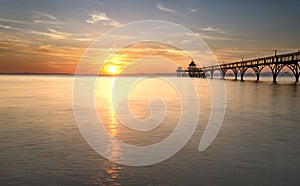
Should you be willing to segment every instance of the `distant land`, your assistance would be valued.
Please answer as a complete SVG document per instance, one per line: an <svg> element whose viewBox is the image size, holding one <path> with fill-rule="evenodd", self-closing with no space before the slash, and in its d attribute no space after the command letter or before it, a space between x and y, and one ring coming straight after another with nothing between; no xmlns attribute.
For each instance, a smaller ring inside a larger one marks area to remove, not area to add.
<svg viewBox="0 0 300 186"><path fill-rule="evenodd" d="M64 75L73 76L77 75L84 76L94 76L98 74L83 74L63 73L43 73L25 72L15 72L11 73L7 72L0 72L0 75ZM100 76L110 77L123 76L176 76L176 73L153 73L149 74L143 73L137 73L133 74L123 74L115 75L103 74L99 74L97 75Z"/></svg>
<svg viewBox="0 0 300 186"><path fill-rule="evenodd" d="M77 75L84 76L95 76L95 74L81 74L63 73L43 73L25 72L15 72L11 73L7 72L0 72L0 75L50 75L57 76L61 75L66 76L73 76ZM150 74L140 73L136 73L134 74L124 74L114 75L102 74L98 74L98 76L111 77L122 76L126 77L127 76L176 76L176 73L154 73ZM267 77L272 77L272 72L262 72L260 76ZM282 74L289 76L293 76L293 73L291 72L280 72L279 75L284 75ZM234 73L228 73L225 75L229 77L234 76ZM220 74L219 73L215 73L214 76L220 76ZM247 74L251 74L255 75L254 71L250 73L245 73Z"/></svg>
<svg viewBox="0 0 300 186"><path fill-rule="evenodd" d="M0 72L0 75L74 75L76 74L66 73L42 73L26 72L11 72L13 73L7 72Z"/></svg>

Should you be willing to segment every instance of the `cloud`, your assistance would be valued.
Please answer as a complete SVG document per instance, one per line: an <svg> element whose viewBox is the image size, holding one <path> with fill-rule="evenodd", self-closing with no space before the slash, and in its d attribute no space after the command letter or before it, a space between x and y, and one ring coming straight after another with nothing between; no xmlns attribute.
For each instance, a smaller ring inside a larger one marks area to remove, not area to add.
<svg viewBox="0 0 300 186"><path fill-rule="evenodd" d="M213 28L210 26L203 28L199 28L203 31L217 32L222 34L227 33L219 29Z"/></svg>
<svg viewBox="0 0 300 186"><path fill-rule="evenodd" d="M45 24L58 25L62 25L63 23L59 21L47 20L37 19L32 21L35 23L40 24Z"/></svg>
<svg viewBox="0 0 300 186"><path fill-rule="evenodd" d="M198 12L200 10L197 8L187 8L188 10L188 12L184 13L185 14L180 13L177 11L176 10L165 7L165 6L158 2L156 6L156 7L158 10L172 14L177 14L184 17L190 15L190 14Z"/></svg>
<svg viewBox="0 0 300 186"><path fill-rule="evenodd" d="M12 35L11 33L0 32L0 48L3 49L3 48L10 49L14 49L16 47L24 47L28 48L28 45L34 43L34 41L29 40L25 38L20 37Z"/></svg>
<svg viewBox="0 0 300 186"><path fill-rule="evenodd" d="M200 10L197 8L188 8L189 11L185 14L183 15L186 16L190 14L198 12Z"/></svg>
<svg viewBox="0 0 300 186"><path fill-rule="evenodd" d="M51 33L58 35L64 36L71 35L70 33L62 32L60 32L52 28L48 28L48 31Z"/></svg>
<svg viewBox="0 0 300 186"><path fill-rule="evenodd" d="M54 16L50 14L44 12L36 11L35 13L35 17L40 18L45 18L51 20L56 20L58 19Z"/></svg>
<svg viewBox="0 0 300 186"><path fill-rule="evenodd" d="M110 26L119 26L120 24L120 23L114 20L109 17L108 16L105 12L100 12L96 11L94 12L90 14L89 13L90 18L86 20L86 22L91 24L95 24L99 22L102 22L103 25Z"/></svg>
<svg viewBox="0 0 300 186"><path fill-rule="evenodd" d="M204 33L200 33L199 36L204 39L208 40L221 41L231 41L236 40L238 39L227 37L215 36L203 34Z"/></svg>
<svg viewBox="0 0 300 186"><path fill-rule="evenodd" d="M52 50L52 46L50 45L41 45L43 46L39 46L38 49L39 50L43 52L50 52Z"/></svg>
<svg viewBox="0 0 300 186"><path fill-rule="evenodd" d="M213 48L212 49L218 60L223 62L226 63L230 63L234 62L241 61L241 58L244 57L244 59L252 59L260 57L267 56L273 53L274 51L273 49L263 48L264 49L256 48L239 48L235 46L231 47Z"/></svg>
<svg viewBox="0 0 300 186"><path fill-rule="evenodd" d="M99 12L95 11L94 13L88 15L91 17L87 20L85 21L88 23L94 24L98 22L99 21L107 21L112 20L106 15L107 14L103 12Z"/></svg>
<svg viewBox="0 0 300 186"><path fill-rule="evenodd" d="M32 24L32 23L20 20L14 20L10 19L0 18L0 21L3 22L11 23L20 24L24 24L28 25Z"/></svg>
<svg viewBox="0 0 300 186"><path fill-rule="evenodd" d="M160 3L157 3L156 7L158 10L173 14L177 14L178 12L175 10L168 8L164 6Z"/></svg>
<svg viewBox="0 0 300 186"><path fill-rule="evenodd" d="M29 34L39 35L44 36L46 36L52 39L64 39L66 38L60 35L50 33L46 32L37 31L31 30L33 31L28 31Z"/></svg>
<svg viewBox="0 0 300 186"><path fill-rule="evenodd" d="M10 26L6 25L4 25L0 24L0 28L6 29L9 30L22 31L24 31L24 29Z"/></svg>
<svg viewBox="0 0 300 186"><path fill-rule="evenodd" d="M27 33L32 34L44 36L46 36L52 39L65 39L69 36L73 35L74 34L64 32L60 32L52 28L48 28L48 31L50 32L35 31L36 30L27 31Z"/></svg>
<svg viewBox="0 0 300 186"><path fill-rule="evenodd" d="M12 27L0 24L0 28L8 29L12 29Z"/></svg>
<svg viewBox="0 0 300 186"><path fill-rule="evenodd" d="M35 23L40 24L44 24L59 25L66 24L67 22L60 20L55 16L54 15L43 12L36 11L32 14L34 14L32 17L32 21Z"/></svg>
<svg viewBox="0 0 300 186"><path fill-rule="evenodd" d="M115 21L110 21L108 22L103 22L103 25L116 27L121 25L119 22Z"/></svg>
<svg viewBox="0 0 300 186"><path fill-rule="evenodd" d="M79 41L86 42L84 41L89 42L95 40L92 38L76 38L73 40L78 41Z"/></svg>
<svg viewBox="0 0 300 186"><path fill-rule="evenodd" d="M11 51L15 51L17 53L22 53L37 54L47 56L68 57L76 59L81 59L80 58L84 52L86 50L84 46L80 45L76 46L59 45L54 43L50 44L43 44L49 42L43 42L43 40L35 40L29 37L23 37L15 36L10 33L8 33L0 32L0 48L3 49ZM50 33L46 33L40 32L35 31L36 34L45 35L49 37L52 37Z"/></svg>
<svg viewBox="0 0 300 186"><path fill-rule="evenodd" d="M32 21L28 21L16 20L1 18L0 17L0 22L4 22L14 24L34 25L35 25L35 23L39 24L56 25L61 25L67 23L60 20L59 20L54 16L53 15L42 12L34 12L33 19ZM61 38L61 39L63 38L59 36L57 37L48 33L44 33L36 31L29 31L22 28L19 28L11 26L0 24L0 28L8 29L11 30L15 30L29 33L34 34L43 35L47 35L53 38ZM49 31L55 34L62 34L62 32L60 33L55 32L55 30L51 29Z"/></svg>

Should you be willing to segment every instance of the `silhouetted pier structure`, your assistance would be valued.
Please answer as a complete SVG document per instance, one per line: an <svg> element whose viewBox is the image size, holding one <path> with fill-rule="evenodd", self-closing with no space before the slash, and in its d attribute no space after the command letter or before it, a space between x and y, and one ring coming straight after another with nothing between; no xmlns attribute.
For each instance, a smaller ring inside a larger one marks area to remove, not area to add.
<svg viewBox="0 0 300 186"><path fill-rule="evenodd" d="M202 68L197 68L195 63L194 62L193 60L189 65L189 67L185 71L182 67L178 67L176 71L177 73L177 77L184 77L188 76L193 77L201 77L205 78L206 77L205 73Z"/></svg>
<svg viewBox="0 0 300 186"><path fill-rule="evenodd" d="M207 66L202 68L198 68L195 66L191 67L192 61L185 73L187 73L192 77L206 77L207 72L210 72L210 77L213 78L214 71L219 71L223 80L226 74L229 70L233 72L236 81L239 73L242 82L244 79L244 75L248 69L252 69L255 73L257 82L259 81L262 70L267 66L271 70L273 78L273 83L276 83L277 77L278 75L284 67L288 67L294 75L296 84L299 80L300 66L300 51L291 53L277 55L275 50L275 55L267 57L260 58L247 60L243 60L238 62L229 63L218 65L211 66Z"/></svg>

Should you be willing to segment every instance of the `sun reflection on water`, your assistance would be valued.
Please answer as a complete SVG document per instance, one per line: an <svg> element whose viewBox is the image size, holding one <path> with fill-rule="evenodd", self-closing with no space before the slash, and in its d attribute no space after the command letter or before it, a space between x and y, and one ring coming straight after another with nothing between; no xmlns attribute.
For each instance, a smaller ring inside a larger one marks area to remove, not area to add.
<svg viewBox="0 0 300 186"><path fill-rule="evenodd" d="M98 112L106 116L105 118L100 118L102 119L107 131L111 136L116 137L118 136L119 132L118 126L119 124L117 119L112 105L111 93L111 88L113 80L109 81L102 81L99 78L99 83L103 86L108 87L105 89L96 89L95 99L97 103L97 108ZM99 173L99 177L96 184L105 185L120 185L118 180L123 169L121 165L109 160L105 160L101 170ZM109 159L116 160L122 156L120 147L116 141L112 140L106 147L107 151L110 155Z"/></svg>

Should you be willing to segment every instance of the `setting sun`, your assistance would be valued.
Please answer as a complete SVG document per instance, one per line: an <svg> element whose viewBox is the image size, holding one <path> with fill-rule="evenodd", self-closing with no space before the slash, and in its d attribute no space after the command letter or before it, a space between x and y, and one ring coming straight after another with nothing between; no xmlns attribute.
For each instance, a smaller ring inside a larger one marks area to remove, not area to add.
<svg viewBox="0 0 300 186"><path fill-rule="evenodd" d="M109 67L109 72L112 74L116 74L118 72L118 68L116 66L113 66Z"/></svg>

